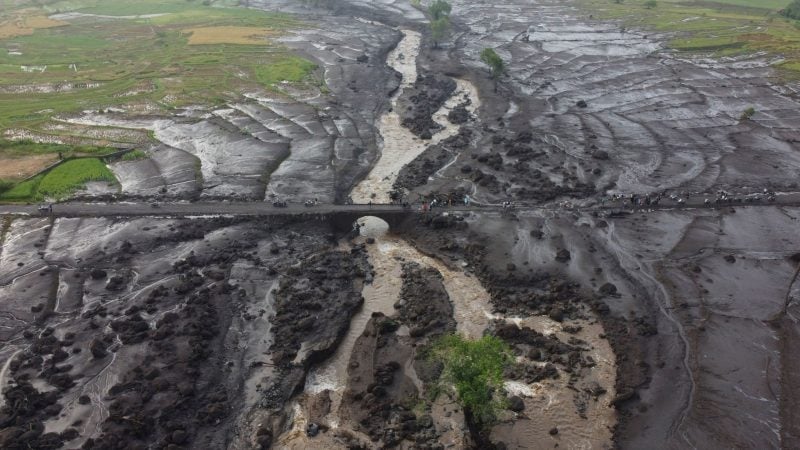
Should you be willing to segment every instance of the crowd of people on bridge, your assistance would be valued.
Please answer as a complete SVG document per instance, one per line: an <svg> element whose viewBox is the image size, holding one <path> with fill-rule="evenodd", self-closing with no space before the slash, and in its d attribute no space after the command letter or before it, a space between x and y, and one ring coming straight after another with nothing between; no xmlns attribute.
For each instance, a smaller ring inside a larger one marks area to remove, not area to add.
<svg viewBox="0 0 800 450"><path fill-rule="evenodd" d="M761 202L762 201L774 202L776 198L776 192L765 188L761 193L735 194L721 189L712 195L707 193L679 191L673 192L664 191L656 193L640 194L625 194L617 193L607 197L602 197L600 201L601 206L606 206L639 207L658 206L662 201L669 200L674 205L684 205L695 199L697 204L702 197L702 205L712 205Z"/></svg>

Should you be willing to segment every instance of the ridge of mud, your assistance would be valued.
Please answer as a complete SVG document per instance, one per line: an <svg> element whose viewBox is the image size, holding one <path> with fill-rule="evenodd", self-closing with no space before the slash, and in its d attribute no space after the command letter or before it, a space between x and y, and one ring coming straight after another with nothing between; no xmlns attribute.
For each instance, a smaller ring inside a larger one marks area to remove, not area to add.
<svg viewBox="0 0 800 450"><path fill-rule="evenodd" d="M411 191L415 188L428 184L428 180L448 163L458 157L463 149L467 147L470 143L473 133L470 128L462 126L457 134L444 140L437 145L431 145L425 151L412 161L401 169L394 185L394 190L406 189Z"/></svg>
<svg viewBox="0 0 800 450"><path fill-rule="evenodd" d="M450 78L434 73L421 73L411 86L407 87L397 99L396 107L398 108L402 126L406 127L414 134L422 139L431 139L432 135L441 128L433 119L433 115L440 109L457 88L456 83Z"/></svg>
<svg viewBox="0 0 800 450"><path fill-rule="evenodd" d="M369 271L361 250L342 252L332 248L327 225L297 223L291 219L270 225L242 219L221 218L184 220L144 219L135 222L149 224L135 237L128 223L94 219L58 219L48 241L48 251L56 251L69 238L77 256L47 263L63 287L50 293L49 314L37 314L37 320L21 325L13 337L18 351L5 360L8 370L0 413L4 429L0 436L4 448L59 447L63 444L95 448L116 448L120 442L130 445L225 447L239 415L254 395L243 388L263 371L263 406L280 405L301 386L308 366L334 349L361 300L359 276ZM96 225L103 230L94 241L72 223L80 223L89 231ZM279 287L274 291L275 307L261 299L274 295L263 290L273 279ZM293 327L313 316L326 318L312 321L312 329ZM17 283L3 287L4 296L21 288ZM248 350L246 342L268 355L277 350L274 358ZM282 228L290 224L305 235ZM274 320L273 332L263 325Z"/></svg>

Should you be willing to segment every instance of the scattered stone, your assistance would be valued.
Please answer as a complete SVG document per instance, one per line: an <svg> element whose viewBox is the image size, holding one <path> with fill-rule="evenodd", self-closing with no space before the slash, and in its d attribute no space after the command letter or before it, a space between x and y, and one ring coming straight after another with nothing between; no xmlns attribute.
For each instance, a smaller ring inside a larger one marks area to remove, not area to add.
<svg viewBox="0 0 800 450"><path fill-rule="evenodd" d="M103 279L107 277L107 273L105 270L99 269L98 270L97 268L92 270L90 274L91 278L96 280Z"/></svg>
<svg viewBox="0 0 800 450"><path fill-rule="evenodd" d="M609 282L607 282L602 285L599 289L600 294L606 296L613 296L617 294L617 287L613 284Z"/></svg>
<svg viewBox="0 0 800 450"><path fill-rule="evenodd" d="M509 404L508 408L512 411L517 412L521 412L525 409L525 405L523 400L518 396L513 396L508 399Z"/></svg>
<svg viewBox="0 0 800 450"><path fill-rule="evenodd" d="M90 352L92 353L93 357L98 359L104 357L108 354L107 350L106 345L100 338L96 338L91 341L90 347Z"/></svg>

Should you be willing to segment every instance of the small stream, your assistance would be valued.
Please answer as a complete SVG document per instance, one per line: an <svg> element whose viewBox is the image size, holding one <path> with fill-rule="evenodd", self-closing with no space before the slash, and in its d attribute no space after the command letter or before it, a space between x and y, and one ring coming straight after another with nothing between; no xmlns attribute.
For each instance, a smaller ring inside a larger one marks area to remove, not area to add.
<svg viewBox="0 0 800 450"><path fill-rule="evenodd" d="M379 132L383 142L380 158L365 179L360 182L351 192L351 197L355 203L390 203L389 195L401 169L423 153L430 145L434 145L458 133L459 126L450 123L447 119L447 113L468 98L467 110L473 115L480 105L477 89L470 82L456 78L457 88L445 103L433 116L434 121L443 127L429 140L423 140L401 125L401 119L397 112L397 100L404 90L412 86L417 78L416 62L420 49L420 34L410 30L402 30L404 36L398 45L388 56L387 64L402 75L401 84L391 99L392 110L382 115L378 124Z"/></svg>

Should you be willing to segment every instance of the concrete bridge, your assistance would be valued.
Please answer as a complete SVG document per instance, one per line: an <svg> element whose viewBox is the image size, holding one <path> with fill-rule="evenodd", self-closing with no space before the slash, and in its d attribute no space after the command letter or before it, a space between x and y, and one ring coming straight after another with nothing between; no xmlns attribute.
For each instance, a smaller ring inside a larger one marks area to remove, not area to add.
<svg viewBox="0 0 800 450"><path fill-rule="evenodd" d="M259 217L266 222L283 223L290 221L320 220L331 221L338 229L349 228L359 217L374 216L385 220L391 228L396 228L409 218L421 213L418 205L405 208L400 205L367 205L363 204L347 205L324 204L312 206L305 206L301 204L290 204L286 207L276 207L267 202L229 202L225 201L203 202L174 202L154 203L122 202L72 202L52 204L52 211L48 208L41 210L39 205L0 205L0 215L50 216L55 217L165 217L224 216ZM586 206L566 207L555 204L539 205L520 205L514 210L521 213L537 211L595 212L614 217L618 211L621 217L629 212L640 212L677 209L683 210L752 207L800 207L800 192L779 194L774 202L766 203L704 204L700 197L684 204L663 202L657 206L635 207L620 205L601 206L596 204ZM498 205L473 205L468 207L460 205L434 211L502 213L505 209Z"/></svg>
<svg viewBox="0 0 800 450"><path fill-rule="evenodd" d="M223 216L258 217L266 223L283 223L287 222L316 220L332 222L337 229L350 229L357 219L366 216L375 216L387 222L391 228L395 228L410 217L420 213L418 208L405 208L399 205L318 205L314 206L292 205L285 207L277 207L265 202L174 202L157 204L136 202L102 203L83 203L71 202L52 205L52 212L48 206L40 211L40 205L0 205L0 215L17 215L51 217L172 217ZM451 208L447 211L468 211L470 208Z"/></svg>

